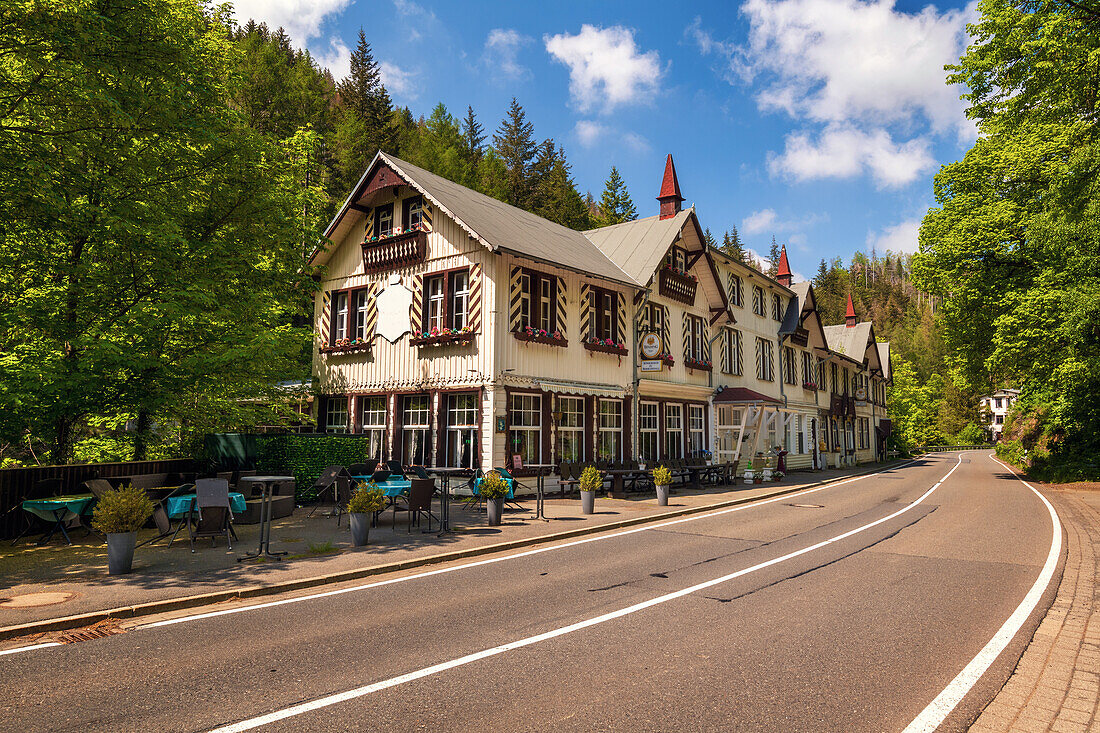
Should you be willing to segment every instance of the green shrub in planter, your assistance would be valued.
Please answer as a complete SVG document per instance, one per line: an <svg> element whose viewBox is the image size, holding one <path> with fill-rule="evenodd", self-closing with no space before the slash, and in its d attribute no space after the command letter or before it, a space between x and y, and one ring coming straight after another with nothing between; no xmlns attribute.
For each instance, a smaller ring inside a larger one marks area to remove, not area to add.
<svg viewBox="0 0 1100 733"><path fill-rule="evenodd" d="M349 500L346 510L349 514L356 513L372 513L384 509L386 504L383 490L372 481L361 483Z"/></svg>
<svg viewBox="0 0 1100 733"><path fill-rule="evenodd" d="M654 484L667 486L672 484L672 475L669 469L664 466L659 466L652 470L652 476Z"/></svg>
<svg viewBox="0 0 1100 733"><path fill-rule="evenodd" d="M506 497L509 492L509 486L499 472L495 471L490 471L483 476L479 487L479 495L487 500L491 500Z"/></svg>
<svg viewBox="0 0 1100 733"><path fill-rule="evenodd" d="M581 491L596 491L601 489L603 485L603 477L595 466L588 466L583 471L579 480L579 487Z"/></svg>
<svg viewBox="0 0 1100 733"><path fill-rule="evenodd" d="M105 493L98 501L93 512L92 527L101 534L115 534L135 532L141 529L151 516L154 510L154 503L143 490L128 485Z"/></svg>

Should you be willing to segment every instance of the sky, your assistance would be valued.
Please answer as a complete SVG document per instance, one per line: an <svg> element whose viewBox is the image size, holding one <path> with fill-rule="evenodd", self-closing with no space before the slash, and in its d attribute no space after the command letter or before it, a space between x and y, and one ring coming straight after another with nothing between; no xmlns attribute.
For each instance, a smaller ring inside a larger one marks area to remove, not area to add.
<svg viewBox="0 0 1100 733"><path fill-rule="evenodd" d="M362 27L395 103L426 117L440 101L458 118L470 104L488 132L495 130L514 96L524 108L539 140L551 137L566 150L578 188L598 197L612 165L622 173L640 216L654 215L666 154L673 154L685 206L694 204L701 223L718 236L735 225L750 249L766 253L773 237L787 248L796 280L815 274L820 259L849 258L856 251L914 252L921 218L933 201L932 178L942 165L961 158L977 136L958 86L947 86L944 65L956 62L968 43L966 24L976 20L975 4L836 0L754 0L673 4L665 2L432 2L428 0L237 0L235 12L240 23L251 18L282 28L340 80Z"/></svg>

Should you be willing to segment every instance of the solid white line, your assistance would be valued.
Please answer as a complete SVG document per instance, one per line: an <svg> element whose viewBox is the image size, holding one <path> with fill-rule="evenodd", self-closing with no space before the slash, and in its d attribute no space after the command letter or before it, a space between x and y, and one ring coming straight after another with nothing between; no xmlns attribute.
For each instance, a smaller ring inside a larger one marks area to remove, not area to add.
<svg viewBox="0 0 1100 733"><path fill-rule="evenodd" d="M58 642L46 642L42 643L36 644L10 649L0 651L0 656L9 655L48 647L61 646L62 644Z"/></svg>
<svg viewBox="0 0 1100 733"><path fill-rule="evenodd" d="M1012 469L990 455L991 459L1010 471L1043 502L1049 513L1052 524L1052 544L1045 563L1035 582L1021 603L993 637L978 654L918 716L906 727L903 733L929 733L935 731L986 671L1018 632L1037 605L1053 577L1061 551L1061 525L1056 511L1046 498L1032 486L1017 475Z"/></svg>
<svg viewBox="0 0 1100 733"><path fill-rule="evenodd" d="M711 518L735 512L746 510L828 489L902 468L917 461L910 461L887 469L755 502L644 526L607 534L599 534L563 543L550 545L520 552L422 572L411 575L301 596L163 620L139 626L134 630L168 626L176 624L330 597L472 568L540 554L594 542L616 538L641 532L658 530L674 525Z"/></svg>
<svg viewBox="0 0 1100 733"><path fill-rule="evenodd" d="M510 651L528 646L635 613L729 581L817 550L893 519L919 505L939 487L961 464L962 457L943 478L913 502L893 513L872 522L809 546L732 573L610 612L536 635L487 649L368 685L324 697L274 712L215 729L212 733L238 733L363 696Z"/></svg>

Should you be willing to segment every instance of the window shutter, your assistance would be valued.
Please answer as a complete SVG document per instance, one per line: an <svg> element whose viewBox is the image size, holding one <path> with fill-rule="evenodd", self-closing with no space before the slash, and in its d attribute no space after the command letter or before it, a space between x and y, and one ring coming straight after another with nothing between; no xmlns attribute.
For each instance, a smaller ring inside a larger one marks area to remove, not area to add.
<svg viewBox="0 0 1100 733"><path fill-rule="evenodd" d="M764 374L762 370L762 341L757 337L756 341L755 358L757 379L764 379Z"/></svg>
<svg viewBox="0 0 1100 733"><path fill-rule="evenodd" d="M581 321L580 322L580 337L582 341L587 342L591 339L592 313L592 293L591 286L587 283L582 282L580 289Z"/></svg>
<svg viewBox="0 0 1100 733"><path fill-rule="evenodd" d="M556 279L556 299L554 325L555 329L560 333L563 339L567 339L567 303L566 282L564 277L558 276Z"/></svg>
<svg viewBox="0 0 1100 733"><path fill-rule="evenodd" d="M325 291L322 295L322 304L320 326L319 330L322 344L326 346L330 345L331 335L331 291Z"/></svg>
<svg viewBox="0 0 1100 733"><path fill-rule="evenodd" d="M421 202L422 219L430 231L432 222L432 205L422 199Z"/></svg>
<svg viewBox="0 0 1100 733"><path fill-rule="evenodd" d="M423 307L423 295L424 291L422 274L415 274L412 279L412 292L413 296L412 303L410 310L410 328L414 335L420 335L423 331L424 324L422 311Z"/></svg>
<svg viewBox="0 0 1100 733"><path fill-rule="evenodd" d="M617 314L616 335L616 340L620 342L626 343L630 337L627 331L626 302L625 295L620 292L616 294L617 309L616 310Z"/></svg>
<svg viewBox="0 0 1100 733"><path fill-rule="evenodd" d="M702 333L702 356L704 361L711 362L711 347L709 337L709 327L704 323Z"/></svg>
<svg viewBox="0 0 1100 733"><path fill-rule="evenodd" d="M368 241L374 234L374 226L375 218L373 210L370 210L363 215L366 217L366 225L364 235L364 241Z"/></svg>
<svg viewBox="0 0 1100 733"><path fill-rule="evenodd" d="M514 332L520 329L521 323L521 278L522 270L518 267L512 267L510 272L509 285L509 330Z"/></svg>
<svg viewBox="0 0 1100 733"><path fill-rule="evenodd" d="M650 330L649 317L649 306L644 304L639 313L638 320L639 318L639 329L644 332Z"/></svg>
<svg viewBox="0 0 1100 733"><path fill-rule="evenodd" d="M690 319L686 313L682 315L682 343L683 355L685 359L690 355L695 356L691 354L690 345Z"/></svg>
<svg viewBox="0 0 1100 733"><path fill-rule="evenodd" d="M729 329L723 329L722 338L722 344L720 364L720 368L723 373L730 374L729 356L731 349L731 340L732 336Z"/></svg>
<svg viewBox="0 0 1100 733"><path fill-rule="evenodd" d="M480 263L475 263L470 267L469 274L469 281L468 314L467 323L473 332L479 332L481 324L482 298L482 279L481 277L482 267Z"/></svg>
<svg viewBox="0 0 1100 733"><path fill-rule="evenodd" d="M372 340L376 332L378 317L377 298L380 292L380 284L373 283L368 285L364 293L366 300L365 325L365 336L368 341Z"/></svg>
<svg viewBox="0 0 1100 733"><path fill-rule="evenodd" d="M671 355L671 334L669 320L670 316L670 312L667 307L661 306L662 310L662 340L664 351L664 355Z"/></svg>

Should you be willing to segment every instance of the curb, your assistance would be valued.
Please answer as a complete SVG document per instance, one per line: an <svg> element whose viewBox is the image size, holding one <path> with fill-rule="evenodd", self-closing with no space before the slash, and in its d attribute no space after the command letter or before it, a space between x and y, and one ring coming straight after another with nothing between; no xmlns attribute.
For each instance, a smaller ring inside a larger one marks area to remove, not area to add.
<svg viewBox="0 0 1100 733"><path fill-rule="evenodd" d="M756 502L890 469L897 466L879 464L872 469L759 495L692 507L549 534L416 558L267 585L247 586L234 589L182 597L32 622L0 628L0 641L35 634L79 628L109 619L126 619L236 600L259 597L309 588L440 563L542 544L695 514Z"/></svg>

